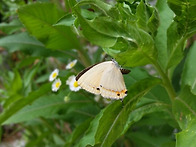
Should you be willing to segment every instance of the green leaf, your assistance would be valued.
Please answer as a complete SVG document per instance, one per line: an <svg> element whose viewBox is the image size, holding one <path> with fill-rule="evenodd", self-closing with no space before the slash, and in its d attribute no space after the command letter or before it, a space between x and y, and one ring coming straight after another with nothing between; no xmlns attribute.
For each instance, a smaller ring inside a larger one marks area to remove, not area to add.
<svg viewBox="0 0 196 147"><path fill-rule="evenodd" d="M7 37L0 38L0 46L6 48L7 51L8 49L8 52L12 52L20 50L21 51L25 52L26 54L30 54L30 56L48 57L49 56L60 57L64 58L65 56L69 56L69 54L65 54L59 51L54 51L46 49L43 44L28 34L29 33L24 32L22 33L21 33L5 36Z"/></svg>
<svg viewBox="0 0 196 147"><path fill-rule="evenodd" d="M132 41L128 41L130 40L128 39L124 42L121 43L124 45L117 45L119 46L118 50L115 49L116 45L122 40L118 40L118 42L112 47L108 48L104 48L104 51L108 54L115 58L119 63L120 64L124 66L131 67L140 66L152 63L152 60L155 58L156 54L155 56L154 42L151 36L146 32L138 28L132 24L129 24L129 27L127 31L131 34L131 35Z"/></svg>
<svg viewBox="0 0 196 147"><path fill-rule="evenodd" d="M185 128L182 132L176 134L176 147L195 147L196 142L195 137L196 139L196 120L194 117L191 121L191 123L187 126L186 130Z"/></svg>
<svg viewBox="0 0 196 147"><path fill-rule="evenodd" d="M34 90L36 91L30 93L27 97L23 98L22 98L19 100L11 104L9 108L5 109L4 110L0 115L0 124L4 123L7 119L20 110L25 106L32 103L34 101L39 98L43 95L47 93L49 91L51 91L51 83L48 83L42 86L37 90Z"/></svg>
<svg viewBox="0 0 196 147"><path fill-rule="evenodd" d="M185 86L182 90L180 94L175 100L173 106L173 111L177 121L181 129L184 130L189 126L193 119L195 119L196 115L196 100L195 102L196 96L192 94L190 90L191 88L189 86Z"/></svg>
<svg viewBox="0 0 196 147"><path fill-rule="evenodd" d="M191 0L184 1L178 0L168 0L168 4L172 10L173 10L176 15L177 16L173 19L175 20L170 26L168 30L167 38L168 42L168 50L169 56L167 68L169 68L173 66L175 66L182 60L183 56L183 51L185 43L188 38L196 33L196 15L195 13L196 5L195 1Z"/></svg>
<svg viewBox="0 0 196 147"><path fill-rule="evenodd" d="M103 22L98 17L98 20L95 19L95 23L93 20L87 20L84 18L82 16L75 7L75 12L78 18L78 20L80 24L82 29L82 33L85 37L86 39L95 44L99 45L103 47L109 47L114 45L117 39L116 38L116 37L110 34L107 34L108 31L112 33L115 32L115 25L113 28L112 24L107 21L105 18ZM100 27L98 27L103 29L104 30L99 30L96 28L100 25ZM106 30L105 27L108 29L110 29L106 32L103 32ZM111 27L107 27L108 24ZM100 24L98 23L100 22Z"/></svg>
<svg viewBox="0 0 196 147"><path fill-rule="evenodd" d="M130 67L145 65L152 62L152 58L156 58L155 54L154 43L153 39L149 33L137 27L137 21L134 17L132 13L124 13L122 12L127 12L128 5L124 5L124 8L121 4L117 7L109 7L109 5L106 9L103 5L99 5L97 0L96 4L91 1L90 4L95 5L100 10L104 12L102 16L98 16L93 19L89 20L82 16L82 9L79 8L79 5L83 2L84 4L88 4L87 1L83 1L74 7L74 11L78 18L78 21L81 27L81 31L83 36L91 42L102 47L106 53L110 55L118 61L122 65ZM153 27L152 23L158 21L155 13L153 13L154 9L149 8L152 13L152 18L150 15L147 20L146 24L152 27L152 28L156 28L156 22ZM113 17L109 14L114 14L115 12L118 16ZM121 11L123 15L129 15L129 17L121 16L120 17ZM141 23L143 22L143 18L141 18ZM142 12L142 9L137 11ZM122 20L123 17L126 20ZM102 3L104 2L99 2ZM157 29L153 30L154 31Z"/></svg>
<svg viewBox="0 0 196 147"><path fill-rule="evenodd" d="M196 2L193 0L168 0L168 3L173 12L178 16L184 16L185 14L185 17L189 17L188 20L190 19L190 20L194 19L194 20L196 19L196 15L195 11L196 7Z"/></svg>
<svg viewBox="0 0 196 147"><path fill-rule="evenodd" d="M134 109L134 106L137 100L140 98L148 91L154 86L160 83L160 80L155 78L149 78L141 81L135 84L130 88L129 89L130 93L128 95L124 100L124 107L120 101L116 101L111 104L100 112L91 123L83 138L79 142L78 146L85 146L89 145L93 146L99 144L99 146L111 146L118 137L122 135L124 128L125 130L125 125L127 121L129 113Z"/></svg>
<svg viewBox="0 0 196 147"><path fill-rule="evenodd" d="M31 120L35 118L43 116L45 118L52 118L60 109L66 105L63 98L64 98L64 93L61 92L61 93L57 95L56 94L48 95L50 96L46 95L42 96L38 99L34 101L31 105L28 105L23 108L15 114L11 116L8 120L7 120L2 124L9 124L22 122Z"/></svg>
<svg viewBox="0 0 196 147"><path fill-rule="evenodd" d="M75 18L74 19L73 15L69 14L67 14L61 18L60 17L60 21L59 19L58 22L52 26L64 25L67 26L72 26L74 24Z"/></svg>
<svg viewBox="0 0 196 147"><path fill-rule="evenodd" d="M72 27L67 26L57 25L53 26L63 15L63 11L59 10L54 4L50 3L35 3L33 4L24 6L18 10L19 17L22 22L30 33L34 36L39 40L44 43L47 48L56 49L64 49L64 50L76 48L77 49L79 48L79 44L78 40L76 36L73 32L71 28Z"/></svg>
<svg viewBox="0 0 196 147"><path fill-rule="evenodd" d="M162 135L161 133L155 136L153 131L153 134L152 132L152 128L151 131L150 129L148 133L147 130L142 131L138 132L140 131L132 132L128 133L128 137L135 143L133 144L139 147L159 147L157 146L164 147L175 147L175 142L170 142L172 141L170 137L168 136L170 135L165 136L167 135ZM166 126L162 126L160 127L164 127ZM158 130L157 131L158 133Z"/></svg>
<svg viewBox="0 0 196 147"><path fill-rule="evenodd" d="M185 44L187 38L182 35L183 34L178 31L180 31L178 27L178 23L177 22L173 22L168 29L167 34L167 44L169 57L168 60L167 68L169 68L173 66L178 64L182 59L184 55L184 52L183 52ZM185 28L180 28L183 29Z"/></svg>
<svg viewBox="0 0 196 147"><path fill-rule="evenodd" d="M9 23L3 23L5 22L1 23L0 24L0 30L5 33L7 34L11 34L17 31L22 28L22 26L20 22L18 21L20 20L15 19Z"/></svg>
<svg viewBox="0 0 196 147"><path fill-rule="evenodd" d="M84 133L88 128L90 124L90 123L92 120L92 118L91 118L87 120L75 128L73 133L71 135L66 144L66 146L73 146L75 141L75 144L84 134Z"/></svg>
<svg viewBox="0 0 196 147"><path fill-rule="evenodd" d="M146 31L147 32L148 32L153 36L155 35L159 24L159 19L157 11L152 7L151 7L142 1L138 4L136 11L137 21L137 23L138 27Z"/></svg>
<svg viewBox="0 0 196 147"><path fill-rule="evenodd" d="M185 87L185 85L189 85L191 88L191 92L195 94L196 96L196 69L194 68L193 67L194 63L196 63L196 57L195 59L196 51L196 41L191 47L186 58L186 59L183 72L182 77L182 87Z"/></svg>
<svg viewBox="0 0 196 147"><path fill-rule="evenodd" d="M9 52L13 52L19 50L25 50L29 49L33 50L37 48L38 50L42 50L44 49L44 45L40 42L35 39L36 38L30 37L27 33L23 32L25 33L20 33L12 35L7 36L0 39L0 46L5 47Z"/></svg>
<svg viewBox="0 0 196 147"><path fill-rule="evenodd" d="M167 48L167 30L173 19L174 15L174 14L168 6L166 0L158 0L156 4L156 8L158 9L160 20L160 24L158 28L156 37L155 38L155 46L158 52L158 61L160 65L163 69L166 69L168 57Z"/></svg>

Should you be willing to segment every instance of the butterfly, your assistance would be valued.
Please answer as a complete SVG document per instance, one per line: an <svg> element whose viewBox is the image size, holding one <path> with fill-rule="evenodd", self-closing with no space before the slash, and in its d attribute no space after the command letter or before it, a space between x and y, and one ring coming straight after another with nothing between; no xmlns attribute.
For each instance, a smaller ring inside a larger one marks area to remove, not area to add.
<svg viewBox="0 0 196 147"><path fill-rule="evenodd" d="M121 68L115 60L111 60L113 61L107 61L96 64L89 67L80 72L76 77L76 81L77 81L79 86L89 92L97 95L99 94L103 97L105 98L118 99L122 100L127 94L127 90L124 81L122 73L123 74L127 74L131 71L130 70L124 69Z"/></svg>

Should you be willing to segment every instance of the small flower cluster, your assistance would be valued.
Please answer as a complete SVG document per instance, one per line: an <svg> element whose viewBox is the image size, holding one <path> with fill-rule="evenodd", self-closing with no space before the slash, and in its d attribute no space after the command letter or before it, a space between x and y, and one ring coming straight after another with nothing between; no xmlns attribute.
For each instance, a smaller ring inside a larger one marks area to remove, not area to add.
<svg viewBox="0 0 196 147"><path fill-rule="evenodd" d="M58 78L57 77L59 73L59 71L60 70L56 69L50 74L49 79L50 82L54 81L52 85L52 90L53 92L57 92L60 87L62 83L60 79ZM66 82L67 86L68 84L71 91L75 91L75 92L80 90L81 88L78 84L76 80L74 79L77 78L76 77L74 75L70 76ZM65 68L68 69L70 69L74 67L77 62L77 60L74 60L68 64L67 65Z"/></svg>
<svg viewBox="0 0 196 147"><path fill-rule="evenodd" d="M57 92L60 87L62 83L60 79L58 78L57 77L59 73L59 71L60 70L56 69L50 74L49 79L50 82L54 81L52 85L52 91Z"/></svg>

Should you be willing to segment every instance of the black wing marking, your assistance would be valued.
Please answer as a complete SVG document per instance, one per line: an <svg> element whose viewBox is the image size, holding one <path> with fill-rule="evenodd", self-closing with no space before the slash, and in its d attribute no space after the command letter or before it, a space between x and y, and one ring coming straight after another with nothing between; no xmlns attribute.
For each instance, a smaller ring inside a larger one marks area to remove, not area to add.
<svg viewBox="0 0 196 147"><path fill-rule="evenodd" d="M121 68L120 70L122 74L127 74L132 71L130 70Z"/></svg>

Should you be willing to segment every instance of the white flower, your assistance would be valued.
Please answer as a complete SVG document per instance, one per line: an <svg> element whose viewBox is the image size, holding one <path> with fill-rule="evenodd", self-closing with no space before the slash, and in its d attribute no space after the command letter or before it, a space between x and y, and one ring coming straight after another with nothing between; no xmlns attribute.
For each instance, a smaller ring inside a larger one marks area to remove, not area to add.
<svg viewBox="0 0 196 147"><path fill-rule="evenodd" d="M67 64L66 69L70 69L74 67L76 65L77 61L76 59Z"/></svg>
<svg viewBox="0 0 196 147"><path fill-rule="evenodd" d="M62 84L60 79L58 78L59 79L55 79L55 80L52 84L52 91L57 92L61 85Z"/></svg>
<svg viewBox="0 0 196 147"><path fill-rule="evenodd" d="M58 77L59 71L60 70L56 69L50 74L49 79L49 81L54 81L52 80L56 79L57 75Z"/></svg>
<svg viewBox="0 0 196 147"><path fill-rule="evenodd" d="M81 88L78 84L78 82L74 79L77 78L76 77L74 75L70 76L66 82L67 86L68 84L71 91L75 91L75 92L80 90Z"/></svg>

